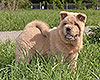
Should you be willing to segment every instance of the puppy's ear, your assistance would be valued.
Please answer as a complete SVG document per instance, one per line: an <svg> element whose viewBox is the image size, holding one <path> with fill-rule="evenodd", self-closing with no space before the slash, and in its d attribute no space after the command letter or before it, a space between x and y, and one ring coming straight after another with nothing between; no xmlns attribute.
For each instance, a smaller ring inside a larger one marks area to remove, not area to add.
<svg viewBox="0 0 100 80"><path fill-rule="evenodd" d="M87 18L88 17L84 14L80 13L77 15L77 18L81 21L85 23Z"/></svg>
<svg viewBox="0 0 100 80"><path fill-rule="evenodd" d="M62 21L67 15L68 17L68 13L65 11L62 11L60 12L61 18Z"/></svg>

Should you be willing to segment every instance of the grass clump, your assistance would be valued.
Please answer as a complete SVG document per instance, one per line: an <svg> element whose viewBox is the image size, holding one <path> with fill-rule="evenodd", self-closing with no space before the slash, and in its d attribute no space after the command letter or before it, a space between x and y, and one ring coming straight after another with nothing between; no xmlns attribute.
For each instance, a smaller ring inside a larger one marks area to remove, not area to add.
<svg viewBox="0 0 100 80"><path fill-rule="evenodd" d="M87 36L89 43L100 43L100 25L99 25L95 27L92 27L89 32L93 32L87 35Z"/></svg>
<svg viewBox="0 0 100 80"><path fill-rule="evenodd" d="M2 68L6 66L7 64L11 64L11 63L15 58L15 46L9 39L8 41L4 43L0 42L0 68Z"/></svg>

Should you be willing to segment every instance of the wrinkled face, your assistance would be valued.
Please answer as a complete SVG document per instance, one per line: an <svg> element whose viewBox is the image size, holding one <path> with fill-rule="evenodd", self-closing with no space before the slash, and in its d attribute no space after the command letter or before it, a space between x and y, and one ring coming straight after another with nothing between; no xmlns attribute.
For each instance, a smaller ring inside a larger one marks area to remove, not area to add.
<svg viewBox="0 0 100 80"><path fill-rule="evenodd" d="M63 28L63 32L65 36L66 39L69 40L75 40L77 36L81 35L80 34L80 27L76 19L77 18L71 17L65 17L67 18L63 20L61 24Z"/></svg>
<svg viewBox="0 0 100 80"><path fill-rule="evenodd" d="M85 24L86 20L86 16L84 14L78 13L71 13L65 12L61 12L61 22L59 28L60 28L60 32L61 38L62 36L65 40L70 41L74 41L78 39L78 37L82 36L83 34Z"/></svg>

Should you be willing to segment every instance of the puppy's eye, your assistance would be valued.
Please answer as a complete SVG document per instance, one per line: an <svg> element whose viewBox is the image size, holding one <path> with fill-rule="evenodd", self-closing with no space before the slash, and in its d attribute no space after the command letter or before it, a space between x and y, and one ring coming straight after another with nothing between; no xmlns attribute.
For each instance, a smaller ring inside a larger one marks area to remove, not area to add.
<svg viewBox="0 0 100 80"><path fill-rule="evenodd" d="M78 26L80 26L76 23L73 25Z"/></svg>
<svg viewBox="0 0 100 80"><path fill-rule="evenodd" d="M73 24L79 28L80 31L80 27L77 23Z"/></svg>
<svg viewBox="0 0 100 80"><path fill-rule="evenodd" d="M64 25L68 24L66 23L62 24Z"/></svg>

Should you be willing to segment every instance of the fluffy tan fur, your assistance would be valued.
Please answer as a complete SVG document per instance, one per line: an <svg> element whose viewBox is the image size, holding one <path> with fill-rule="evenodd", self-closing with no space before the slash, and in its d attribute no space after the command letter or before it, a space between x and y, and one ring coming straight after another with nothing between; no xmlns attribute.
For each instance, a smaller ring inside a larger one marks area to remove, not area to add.
<svg viewBox="0 0 100 80"><path fill-rule="evenodd" d="M86 19L86 15L81 13L71 13L63 11L59 14L61 15L61 20L60 25L56 28L50 31L50 50L57 55L59 52L62 53L63 53L64 59L65 61L76 60L78 56L78 50L79 52L82 48L83 39L83 35ZM71 39L66 39L65 37L67 33L66 29L68 27L72 28L71 29L70 33L67 34L69 34L73 36L75 38ZM74 61L71 66L72 68L72 66L76 67L76 63Z"/></svg>
<svg viewBox="0 0 100 80"><path fill-rule="evenodd" d="M30 51L29 58L34 55L34 50L35 52L34 48L40 51L41 49L42 51L41 55L42 54L48 51L51 51L60 58L62 56L57 54L59 53L63 53L64 59L65 61L76 60L78 55L78 50L79 52L82 48L83 39L83 35L86 19L86 15L81 13L72 13L63 11L61 12L60 13L61 17L61 21L58 27L51 30L46 23L39 21L34 21L28 24L25 28L21 35L17 38L16 51L16 61L20 56L20 58L24 58L22 53L19 48L19 44L20 44L27 50L25 51ZM76 64L75 62L71 64L73 67L73 64L75 68ZM70 32L69 30L68 28L70 28Z"/></svg>
<svg viewBox="0 0 100 80"><path fill-rule="evenodd" d="M44 53L49 50L49 46L51 46L47 43L51 42L49 40L49 26L45 23L41 21L32 21L31 23L27 24L24 30L23 31L16 40L16 46L15 50L16 56L16 62L20 61L19 60L19 59L23 59L23 61L25 61L24 58L23 52L26 56L26 53L28 53L28 60L33 56L36 50L39 51L41 51L41 54Z"/></svg>

